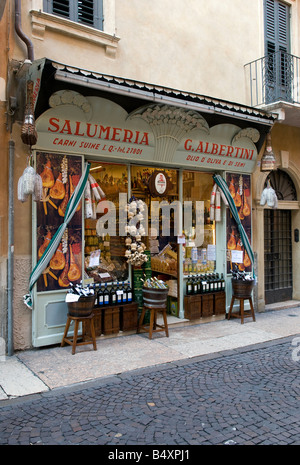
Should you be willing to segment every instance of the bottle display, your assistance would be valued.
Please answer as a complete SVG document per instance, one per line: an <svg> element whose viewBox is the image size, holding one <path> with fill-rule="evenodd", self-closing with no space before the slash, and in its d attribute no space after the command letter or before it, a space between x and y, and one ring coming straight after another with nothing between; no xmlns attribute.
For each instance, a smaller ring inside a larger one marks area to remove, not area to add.
<svg viewBox="0 0 300 465"><path fill-rule="evenodd" d="M219 273L206 273L208 274L193 275L189 275L186 281L186 295L194 295L199 294L214 293L222 291L225 291L225 281L223 272L220 277Z"/></svg>
<svg viewBox="0 0 300 465"><path fill-rule="evenodd" d="M141 277L141 281L143 282L143 287L149 288L164 289L168 289L168 285L161 280L157 280L159 279L156 277L147 278L145 277L144 281Z"/></svg>

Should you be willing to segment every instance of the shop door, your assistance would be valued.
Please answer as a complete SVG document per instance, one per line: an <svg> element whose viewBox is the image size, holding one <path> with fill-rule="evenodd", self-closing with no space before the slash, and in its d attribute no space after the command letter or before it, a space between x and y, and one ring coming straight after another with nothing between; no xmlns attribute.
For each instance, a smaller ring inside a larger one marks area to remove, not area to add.
<svg viewBox="0 0 300 465"><path fill-rule="evenodd" d="M68 224L61 242L44 273L39 277L34 287L32 327L32 341L34 347L47 346L61 342L67 318L68 309L65 298L68 287L72 284L80 283L83 275L82 271L83 253L82 248L83 210L81 202ZM41 175L45 174L43 181L43 202L35 202L33 214L33 236L32 245L33 267L37 263L59 226L63 221L66 205L83 172L83 157L79 155L68 155L38 151L35 155L36 171ZM69 279L71 269L74 275Z"/></svg>
<svg viewBox="0 0 300 465"><path fill-rule="evenodd" d="M291 210L270 210L264 211L264 252L265 274L265 303L268 304L292 299L292 287L293 283L292 276L292 251L291 228Z"/></svg>

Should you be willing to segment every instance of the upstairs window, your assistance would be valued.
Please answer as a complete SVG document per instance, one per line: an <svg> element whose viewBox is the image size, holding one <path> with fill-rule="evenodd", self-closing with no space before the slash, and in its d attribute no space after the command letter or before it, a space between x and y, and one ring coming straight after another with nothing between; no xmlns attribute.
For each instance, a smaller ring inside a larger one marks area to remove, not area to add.
<svg viewBox="0 0 300 465"><path fill-rule="evenodd" d="M103 9L102 0L44 0L44 11L49 13L69 19L72 21L86 25L98 29L103 30Z"/></svg>

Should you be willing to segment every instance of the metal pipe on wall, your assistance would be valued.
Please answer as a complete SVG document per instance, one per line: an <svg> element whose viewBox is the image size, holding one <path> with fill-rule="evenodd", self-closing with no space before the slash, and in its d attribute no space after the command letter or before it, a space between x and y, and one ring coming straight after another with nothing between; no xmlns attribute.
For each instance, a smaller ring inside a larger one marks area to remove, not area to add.
<svg viewBox="0 0 300 465"><path fill-rule="evenodd" d="M8 227L8 270L7 284L8 319L8 324L7 347L7 351L9 356L13 355L14 351L13 334L13 291L14 269L14 185L13 181L14 177L14 166L15 148L15 144L13 140L9 140L9 184Z"/></svg>
<svg viewBox="0 0 300 465"><path fill-rule="evenodd" d="M15 146L15 142L11 139L9 142L9 188L8 221L8 246L7 295L8 316L7 325L7 352L9 356L12 356L14 352L13 327L13 295L14 267L14 168ZM27 47L27 57L32 63L34 60L34 50L32 41L26 35L22 30L21 21L21 0L15 0L15 30L17 34Z"/></svg>
<svg viewBox="0 0 300 465"><path fill-rule="evenodd" d="M20 38L26 44L27 48L27 55L28 59L32 62L34 61L34 49L32 41L29 38L23 31L21 25L21 1L19 0L15 0L15 29L17 34Z"/></svg>

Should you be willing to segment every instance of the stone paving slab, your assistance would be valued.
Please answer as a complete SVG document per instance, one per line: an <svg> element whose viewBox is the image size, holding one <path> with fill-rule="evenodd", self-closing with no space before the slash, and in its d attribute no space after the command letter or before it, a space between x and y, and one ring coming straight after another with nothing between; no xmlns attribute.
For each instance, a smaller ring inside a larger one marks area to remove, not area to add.
<svg viewBox="0 0 300 465"><path fill-rule="evenodd" d="M11 357L7 357L5 361L0 362L0 399L4 399L8 397L15 397L32 394L38 392L43 392L48 390L48 388L38 376L37 376L15 356Z"/></svg>

